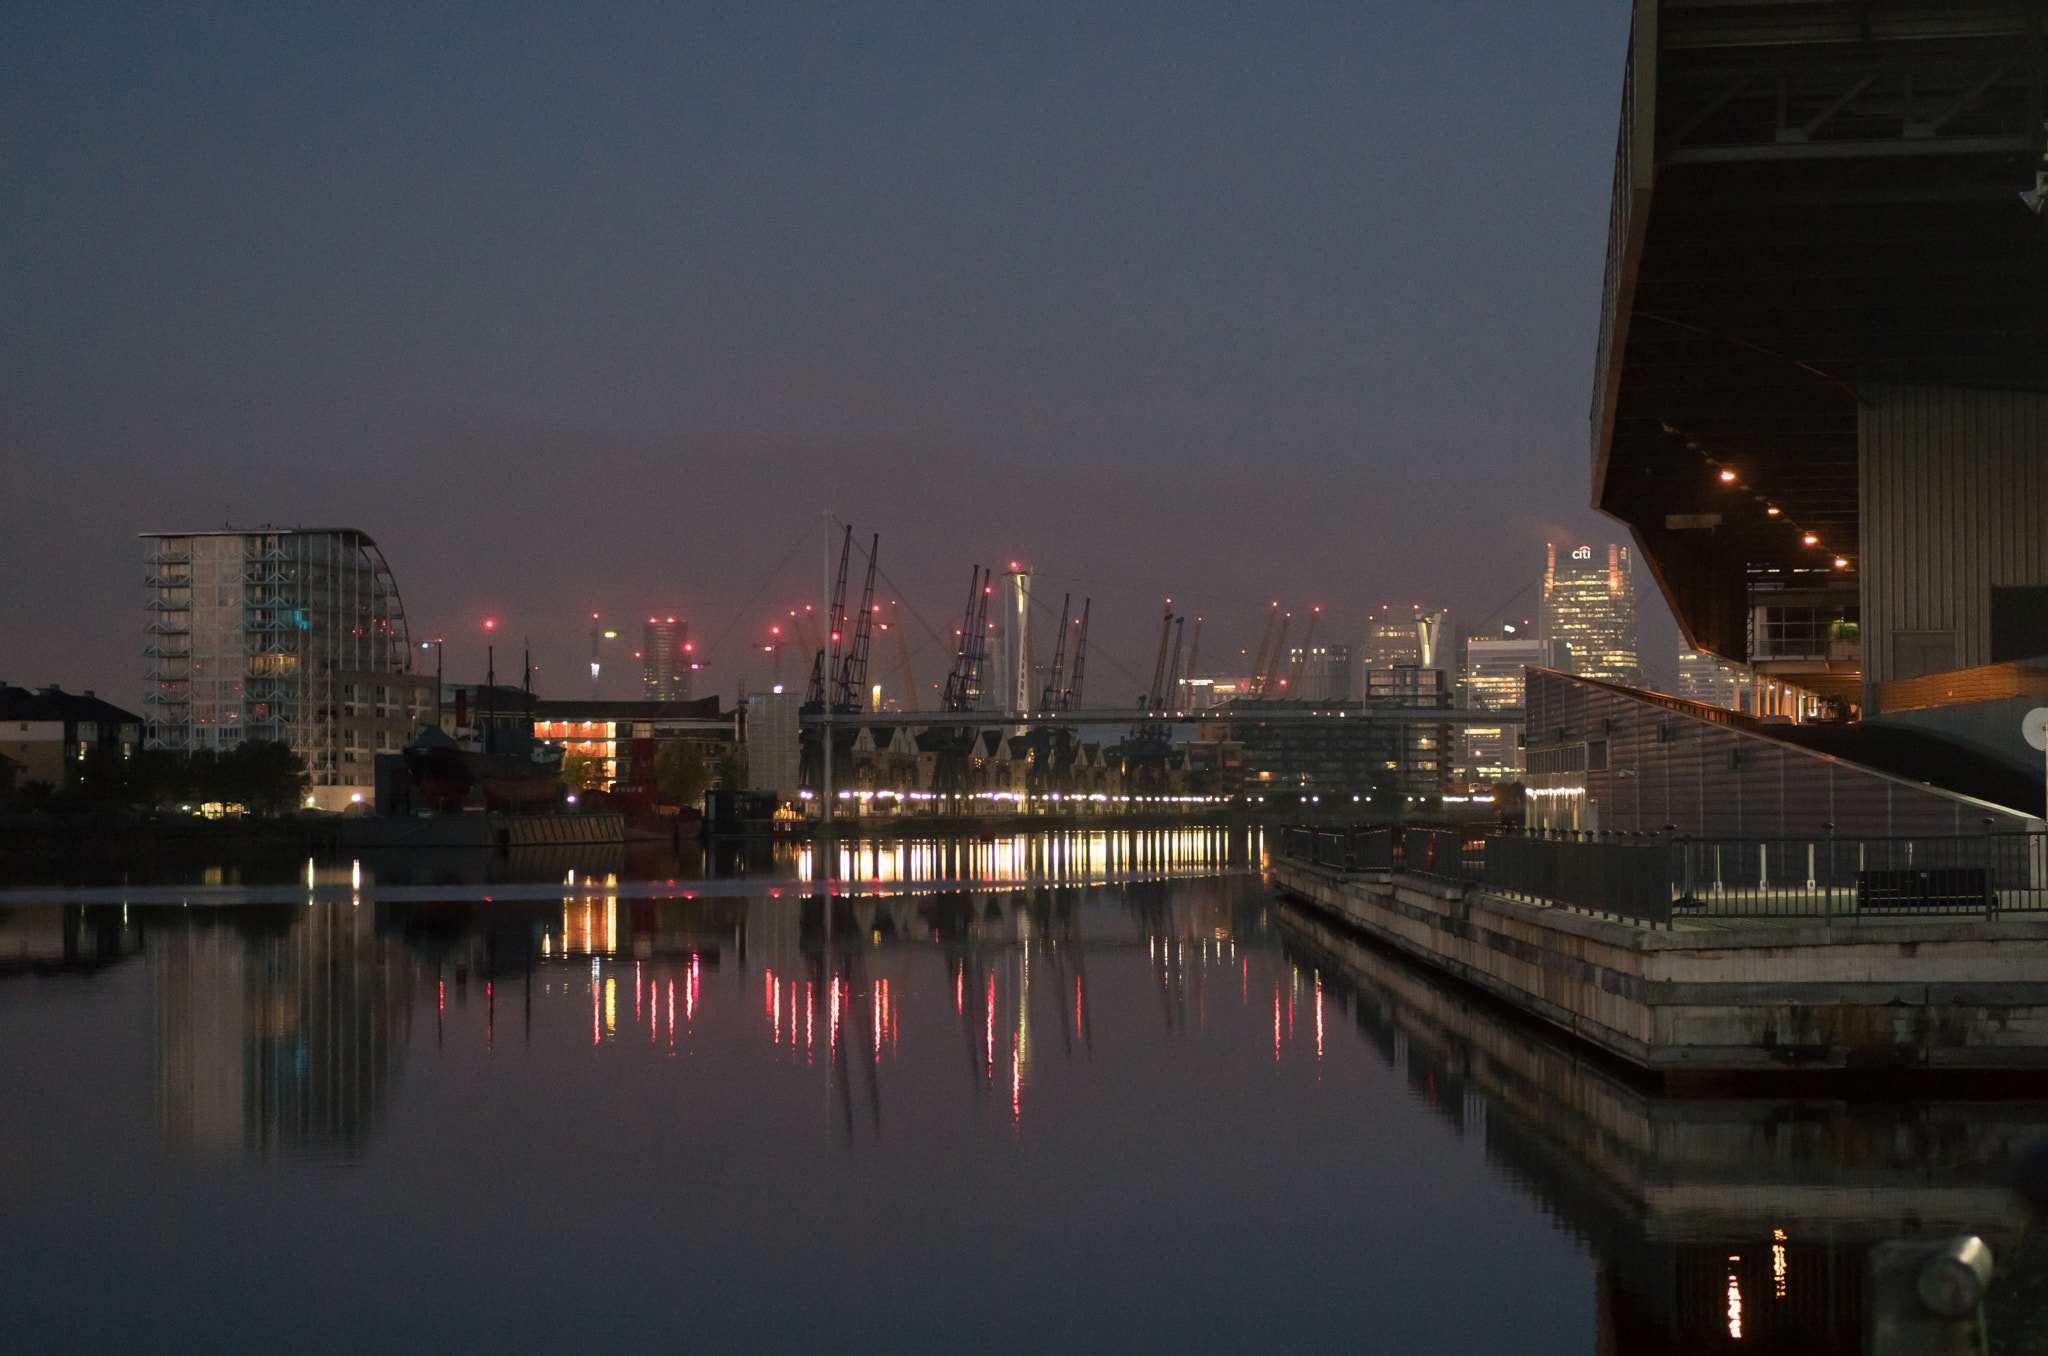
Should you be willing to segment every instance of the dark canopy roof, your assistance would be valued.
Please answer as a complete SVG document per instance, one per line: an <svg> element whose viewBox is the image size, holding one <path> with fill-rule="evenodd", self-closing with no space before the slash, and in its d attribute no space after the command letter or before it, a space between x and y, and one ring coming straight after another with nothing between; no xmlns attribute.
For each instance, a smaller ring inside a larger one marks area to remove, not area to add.
<svg viewBox="0 0 2048 1356"><path fill-rule="evenodd" d="M1593 418L1593 505L1628 524L1691 643L1742 660L1749 579L1810 588L1853 577L1858 548L1857 413L1860 392L1872 384L2048 390L2048 223L2020 204L2043 162L2044 5L2036 0L1637 0L1624 92Z"/></svg>

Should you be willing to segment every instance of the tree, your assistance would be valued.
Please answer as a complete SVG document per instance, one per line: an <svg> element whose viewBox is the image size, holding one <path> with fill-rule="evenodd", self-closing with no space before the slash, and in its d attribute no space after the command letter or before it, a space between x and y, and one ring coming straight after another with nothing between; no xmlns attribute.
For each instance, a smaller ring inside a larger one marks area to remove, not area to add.
<svg viewBox="0 0 2048 1356"><path fill-rule="evenodd" d="M710 785L711 773L694 741L674 740L663 745L657 753L654 768L656 786L662 803L685 807L696 805Z"/></svg>
<svg viewBox="0 0 2048 1356"><path fill-rule="evenodd" d="M311 783L302 758L280 741L247 740L218 756L215 768L216 794L208 798L242 805L248 813L275 815L299 807Z"/></svg>
<svg viewBox="0 0 2048 1356"><path fill-rule="evenodd" d="M602 769L601 761L592 755L572 751L564 754L560 770L560 779L569 790L576 791L595 789L601 783Z"/></svg>

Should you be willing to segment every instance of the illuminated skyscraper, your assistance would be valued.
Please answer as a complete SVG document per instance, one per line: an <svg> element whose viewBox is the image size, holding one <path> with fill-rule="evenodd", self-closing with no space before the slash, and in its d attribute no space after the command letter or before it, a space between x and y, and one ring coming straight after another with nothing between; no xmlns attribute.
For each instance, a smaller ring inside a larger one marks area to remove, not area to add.
<svg viewBox="0 0 2048 1356"><path fill-rule="evenodd" d="M641 652L644 694L647 699L659 701L686 701L694 698L694 672L697 667L692 644L688 638L688 622L674 617L660 618L650 617L645 627L643 647Z"/></svg>
<svg viewBox="0 0 2048 1356"><path fill-rule="evenodd" d="M1741 669L1714 656L1691 650L1680 650L1678 658L1678 696L1690 700L1733 710L1741 710Z"/></svg>
<svg viewBox="0 0 2048 1356"><path fill-rule="evenodd" d="M1480 709L1519 708L1524 705L1527 669L1553 667L1550 644L1509 626L1499 636L1470 638L1466 646L1465 686L1468 706ZM1493 781L1518 775L1524 765L1516 728L1469 726L1462 731L1462 763L1472 779Z"/></svg>
<svg viewBox="0 0 2048 1356"><path fill-rule="evenodd" d="M1630 550L1612 543L1600 550L1584 544L1561 553L1553 543L1548 550L1542 618L1542 637L1551 643L1557 668L1569 673L1634 686L1641 684L1641 671L1635 627L1635 593Z"/></svg>

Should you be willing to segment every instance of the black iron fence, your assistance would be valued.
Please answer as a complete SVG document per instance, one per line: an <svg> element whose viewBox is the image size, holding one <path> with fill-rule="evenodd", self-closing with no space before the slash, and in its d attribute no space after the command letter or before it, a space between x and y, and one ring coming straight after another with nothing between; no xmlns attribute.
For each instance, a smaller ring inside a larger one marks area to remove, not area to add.
<svg viewBox="0 0 2048 1356"><path fill-rule="evenodd" d="M2013 833L1937 838L1840 838L1822 835L1771 839L1709 840L1637 835L1500 832L1487 826L1404 824L1347 829L1287 829L1282 836L1283 854L1342 871L1400 873L1456 885L1481 885L1496 893L1667 926L1675 919L1797 918L1877 919L1911 915L1992 918L2012 914L2048 914L2048 835Z"/></svg>

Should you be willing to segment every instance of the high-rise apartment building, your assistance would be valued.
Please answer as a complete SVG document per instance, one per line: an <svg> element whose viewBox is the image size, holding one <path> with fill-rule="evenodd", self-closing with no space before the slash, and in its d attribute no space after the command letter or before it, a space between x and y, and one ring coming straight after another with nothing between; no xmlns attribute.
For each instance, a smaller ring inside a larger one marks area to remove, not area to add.
<svg viewBox="0 0 2048 1356"><path fill-rule="evenodd" d="M1685 699L1732 710L1741 710L1742 671L1736 666L1715 656L1691 650L1680 650L1678 658L1678 691L1674 694Z"/></svg>
<svg viewBox="0 0 2048 1356"><path fill-rule="evenodd" d="M688 634L688 622L674 617L661 618L650 617L646 623L641 654L644 697L656 701L686 701L694 699L694 672L698 666Z"/></svg>
<svg viewBox="0 0 2048 1356"><path fill-rule="evenodd" d="M304 759L313 783L310 804L332 810L373 798L375 754L402 750L419 723L434 715L435 679L416 675L402 602L391 570L372 538L356 529L268 529L144 534L147 591L145 638L147 741L151 747L189 750L230 748L248 739L284 742Z"/></svg>
<svg viewBox="0 0 2048 1356"><path fill-rule="evenodd" d="M1556 666L1564 672L1634 686L1642 681L1634 613L1635 593L1630 550L1613 543L1600 550L1585 544L1561 552L1554 544L1549 546L1542 614L1542 637L1552 643Z"/></svg>
<svg viewBox="0 0 2048 1356"><path fill-rule="evenodd" d="M1550 644L1534 635L1509 630L1498 636L1471 638L1466 645L1465 687L1467 706L1478 709L1522 708L1525 698L1527 669L1553 667ZM1460 732L1461 766L1473 780L1496 781L1518 777L1524 766L1518 727L1467 726Z"/></svg>
<svg viewBox="0 0 2048 1356"><path fill-rule="evenodd" d="M1296 699L1314 702L1344 702L1352 699L1352 651L1350 646L1316 644L1306 647L1290 646L1287 657L1288 672L1300 674L1299 684L1288 688L1288 695Z"/></svg>
<svg viewBox="0 0 2048 1356"><path fill-rule="evenodd" d="M1376 669L1404 665L1420 665L1421 653L1417 627L1419 612L1407 615L1386 611L1372 617L1368 622L1366 647L1368 666Z"/></svg>
<svg viewBox="0 0 2048 1356"><path fill-rule="evenodd" d="M1406 613L1386 607L1369 617L1367 627L1366 660L1368 668L1383 668L1413 664L1423 668L1448 669L1454 644L1449 613L1443 610L1424 612L1418 604Z"/></svg>

